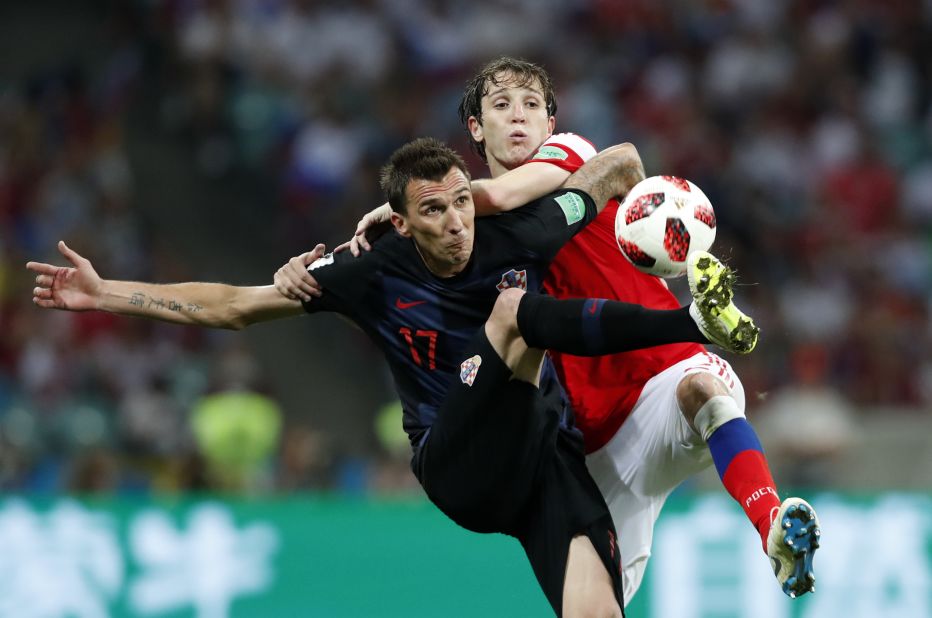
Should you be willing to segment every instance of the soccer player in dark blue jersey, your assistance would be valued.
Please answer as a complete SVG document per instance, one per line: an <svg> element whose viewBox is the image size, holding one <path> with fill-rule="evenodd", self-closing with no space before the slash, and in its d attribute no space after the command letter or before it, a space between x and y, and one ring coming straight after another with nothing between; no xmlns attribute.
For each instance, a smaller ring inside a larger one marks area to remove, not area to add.
<svg viewBox="0 0 932 618"><path fill-rule="evenodd" d="M623 195L645 175L636 151L628 144L605 151L586 163L562 189L504 216L475 221L467 167L456 153L433 139L420 139L397 150L383 172L382 185L393 208L392 222L399 233L384 237L371 252L357 258L348 253L323 256L323 246L316 247L313 272L324 292L306 303L283 297L273 286L241 287L212 283L152 284L101 279L88 261L60 242L59 248L72 268L32 262L26 266L37 274L33 300L40 307L78 311L101 310L186 324L239 329L253 323L307 312L336 311L354 321L381 347L389 363L404 407L404 424L414 448L412 468L431 500L453 520L472 531L509 533L521 542L543 590L557 614L622 616L620 572L614 527L602 496L586 470L580 435L567 424L559 392L551 382L539 387L544 348L582 355L598 355L679 341L707 341L687 309L656 311L622 303L588 299L556 300L524 290L537 290L549 262L564 243L592 219L610 196ZM696 303L730 302L729 282L711 278L696 295Z"/></svg>

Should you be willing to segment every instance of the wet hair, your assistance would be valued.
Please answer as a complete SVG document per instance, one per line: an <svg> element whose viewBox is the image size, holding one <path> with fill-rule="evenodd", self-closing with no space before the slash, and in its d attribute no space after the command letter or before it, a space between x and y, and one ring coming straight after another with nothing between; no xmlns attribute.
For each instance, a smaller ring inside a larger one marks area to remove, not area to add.
<svg viewBox="0 0 932 618"><path fill-rule="evenodd" d="M465 163L460 155L440 141L433 138L425 137L409 142L397 149L391 156L388 164L382 168L380 176L380 185L392 209L402 215L406 215L406 191L409 183L416 179L435 181L441 181L453 167L460 169L468 180L470 176Z"/></svg>
<svg viewBox="0 0 932 618"><path fill-rule="evenodd" d="M474 116L481 124L482 120L481 100L488 94L492 86L513 85L519 87L524 87L539 84L544 97L548 116L556 116L557 104L551 79L547 71L541 66L521 59L504 56L487 63L469 82L464 90L458 109L460 120L469 137L471 148L486 162L485 144L474 140L469 130L468 119Z"/></svg>

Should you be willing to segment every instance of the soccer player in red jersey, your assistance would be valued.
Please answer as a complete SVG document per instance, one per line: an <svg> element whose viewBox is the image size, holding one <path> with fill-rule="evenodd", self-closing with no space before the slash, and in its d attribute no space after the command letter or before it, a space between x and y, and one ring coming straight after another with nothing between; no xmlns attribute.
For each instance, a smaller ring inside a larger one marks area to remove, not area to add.
<svg viewBox="0 0 932 618"><path fill-rule="evenodd" d="M599 357L585 357L554 353L553 358L585 438L588 466L610 506L618 530L625 575L625 600L630 600L640 583L650 553L653 525L666 498L680 482L714 462L726 490L736 499L760 534L764 551L769 555L784 592L793 597L813 589L812 553L818 545L817 519L810 505L798 498L789 498L781 504L759 440L745 417L744 389L728 362L695 343L679 343ZM590 142L574 134L554 134L556 103L549 77L542 67L504 57L487 65L469 82L460 105L460 116L478 153L488 164L493 180L473 183L479 213L508 210L531 199L526 191L545 193L556 188L597 151ZM657 309L680 306L662 279L639 272L617 249L614 222L619 203L612 199L595 221L561 248L544 281L544 290L556 298L595 297L625 301Z"/></svg>
<svg viewBox="0 0 932 618"><path fill-rule="evenodd" d="M640 585L650 553L654 524L667 497L683 480L714 463L726 490L740 505L759 534L783 592L792 597L814 590L812 555L819 543L818 519L808 502L791 496L781 503L761 445L745 414L745 395L740 381L728 362L698 344L680 343L598 357L551 354L585 440L588 466L608 503L618 531L624 572L624 599L628 603ZM487 162L492 178L471 182L478 215L508 211L556 189L597 150L588 140L570 133L554 134L556 102L549 74L538 65L511 58L500 58L483 67L468 84L459 107L460 117L478 154ZM656 309L675 309L679 304L662 279L639 272L620 254L614 234L614 218L620 203L612 199L595 220L565 245L557 255L544 281L544 290L556 298L604 298L634 303ZM276 287L286 295L305 294L316 288L299 255L276 273ZM368 214L360 223L351 246L354 253L369 247L364 231L382 221L388 213L384 206Z"/></svg>

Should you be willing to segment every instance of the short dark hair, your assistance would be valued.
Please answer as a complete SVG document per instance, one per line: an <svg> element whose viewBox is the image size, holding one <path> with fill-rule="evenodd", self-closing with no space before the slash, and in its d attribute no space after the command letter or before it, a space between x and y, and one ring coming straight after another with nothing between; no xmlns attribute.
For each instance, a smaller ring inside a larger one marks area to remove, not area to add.
<svg viewBox="0 0 932 618"><path fill-rule="evenodd" d="M389 163L382 168L380 176L380 185L393 211L405 215L406 188L411 181L417 179L440 181L454 167L460 169L469 181L470 176L466 164L460 155L437 139L426 137L422 137L407 143L399 148L391 155Z"/></svg>
<svg viewBox="0 0 932 618"><path fill-rule="evenodd" d="M469 82L464 90L458 110L460 120L469 137L471 148L486 162L485 144L474 140L469 130L468 119L474 115L481 124L482 118L481 100L491 89L493 85L500 86L506 83L523 87L538 82L544 96L548 116L556 116L557 103L550 75L543 67L519 58L504 56L487 63ZM508 76L504 81L496 76L503 73Z"/></svg>

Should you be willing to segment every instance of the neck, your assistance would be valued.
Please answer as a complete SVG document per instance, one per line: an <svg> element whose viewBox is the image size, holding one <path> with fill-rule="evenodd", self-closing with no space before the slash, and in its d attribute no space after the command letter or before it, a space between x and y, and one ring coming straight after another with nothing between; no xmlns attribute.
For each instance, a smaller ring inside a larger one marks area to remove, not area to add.
<svg viewBox="0 0 932 618"><path fill-rule="evenodd" d="M510 170L505 167L502 163L494 159L490 159L488 162L489 171L492 178L495 178L502 175L506 173Z"/></svg>
<svg viewBox="0 0 932 618"><path fill-rule="evenodd" d="M435 259L423 252L415 241L412 241L420 257L427 268L432 274L440 278L450 278L462 272L468 261L461 264L455 264Z"/></svg>

